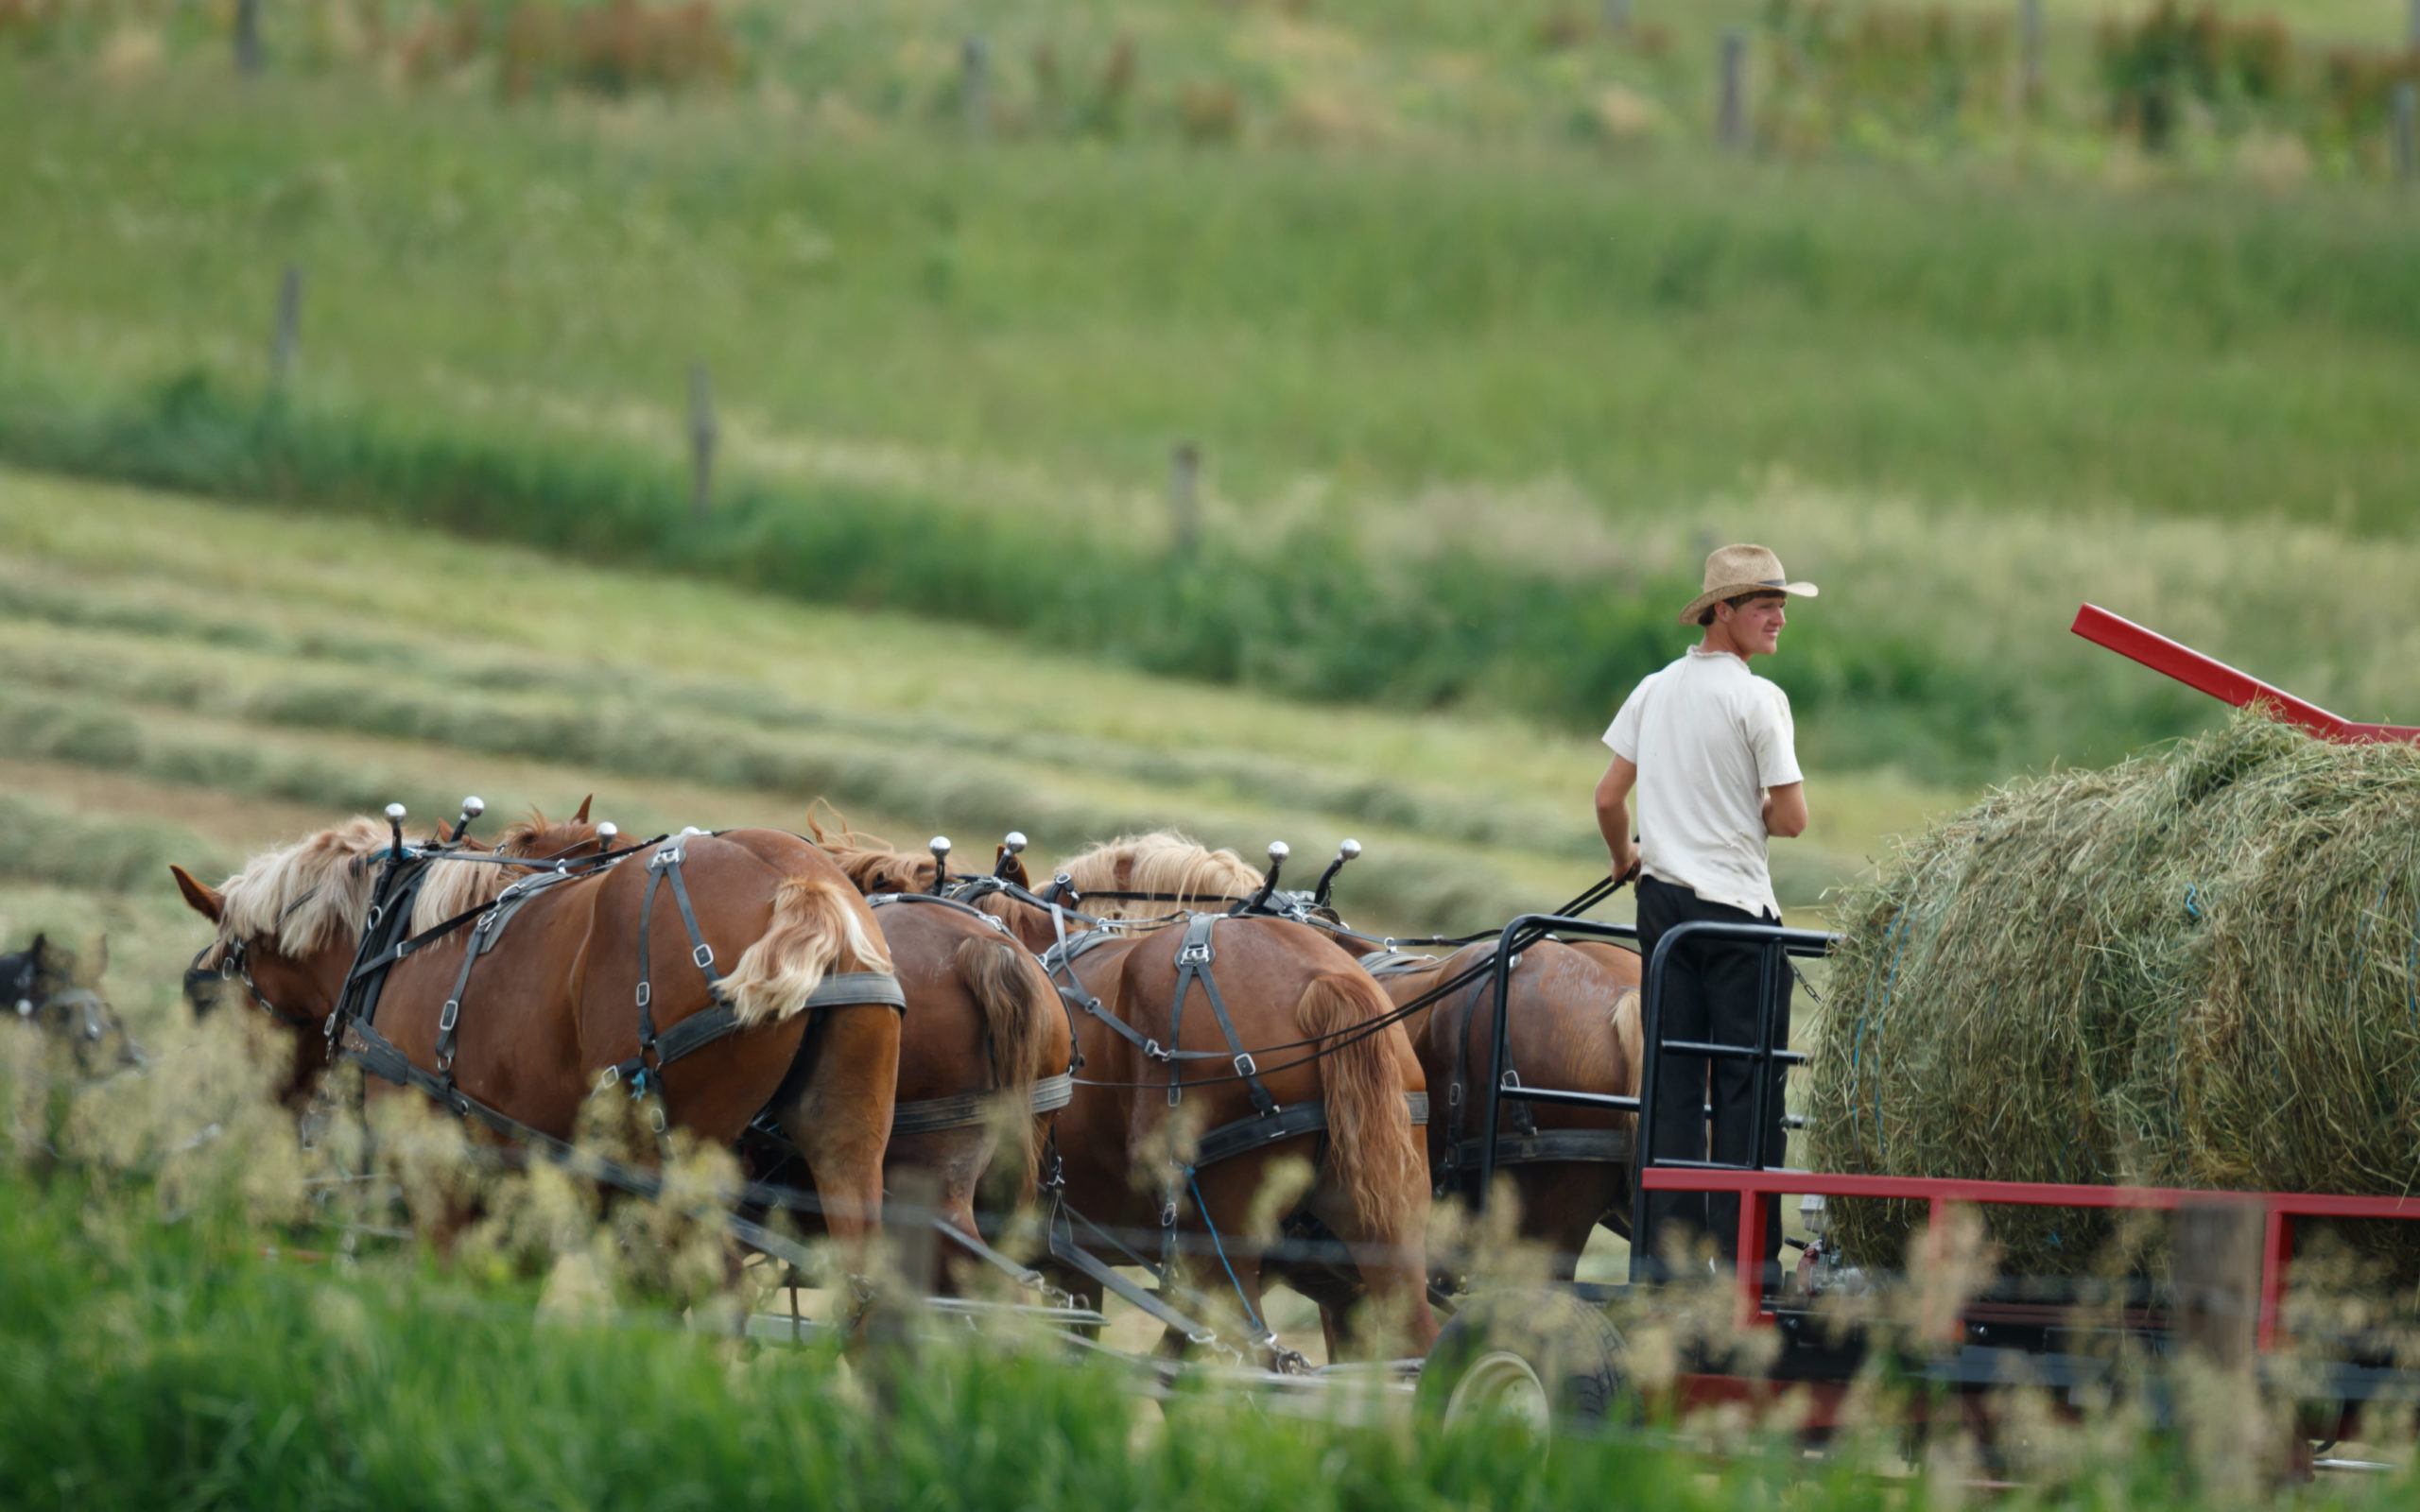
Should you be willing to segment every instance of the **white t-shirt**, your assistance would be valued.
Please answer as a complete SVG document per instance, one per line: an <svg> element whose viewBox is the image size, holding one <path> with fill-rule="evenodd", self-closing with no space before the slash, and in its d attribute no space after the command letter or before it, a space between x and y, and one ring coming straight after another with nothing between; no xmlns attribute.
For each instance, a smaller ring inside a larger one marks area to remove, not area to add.
<svg viewBox="0 0 2420 1512"><path fill-rule="evenodd" d="M1794 728L1787 696L1776 684L1754 674L1739 656L1691 646L1684 657L1640 681L1602 737L1608 747L1638 767L1638 816L1643 871L1669 884L1688 887L1701 899L1758 914L1779 912L1771 886L1762 805L1766 789L1803 781L1793 749Z"/></svg>

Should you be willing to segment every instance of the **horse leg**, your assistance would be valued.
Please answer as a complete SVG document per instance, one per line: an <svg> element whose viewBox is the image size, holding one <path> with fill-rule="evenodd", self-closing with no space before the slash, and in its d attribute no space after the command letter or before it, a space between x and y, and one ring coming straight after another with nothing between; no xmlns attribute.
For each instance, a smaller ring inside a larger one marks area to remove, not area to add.
<svg viewBox="0 0 2420 1512"><path fill-rule="evenodd" d="M955 1229L980 1239L974 1205L977 1187L991 1160L997 1140L990 1130L978 1125L894 1137L883 1160L888 1185L896 1185L897 1173L910 1169L929 1174L934 1178L936 1209ZM955 1245L944 1240L939 1245L940 1260L935 1279L937 1295L960 1296L959 1278L979 1263Z"/></svg>
<svg viewBox="0 0 2420 1512"><path fill-rule="evenodd" d="M900 1031L899 1015L887 1005L858 1005L824 1009L825 1022L809 1030L821 1036L811 1072L796 1099L776 1113L780 1126L806 1161L830 1235L844 1248L853 1269L861 1265L867 1238L878 1229L881 1208L883 1158L889 1140L897 1074Z"/></svg>

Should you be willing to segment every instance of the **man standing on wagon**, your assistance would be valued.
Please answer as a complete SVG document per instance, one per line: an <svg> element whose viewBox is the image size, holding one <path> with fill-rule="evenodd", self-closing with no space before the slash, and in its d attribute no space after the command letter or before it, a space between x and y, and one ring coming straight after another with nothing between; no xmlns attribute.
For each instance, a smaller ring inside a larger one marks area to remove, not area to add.
<svg viewBox="0 0 2420 1512"><path fill-rule="evenodd" d="M1766 859L1769 836L1796 837L1807 827L1807 813L1788 697L1778 686L1748 670L1751 657L1775 654L1788 595L1815 596L1815 585L1789 581L1774 553L1760 545L1723 546L1706 558L1703 592L1680 613L1680 624L1703 627L1703 641L1634 689L1602 738L1615 754L1596 791L1597 816L1617 878L1636 876L1638 938L1648 959L1664 933L1684 921L1780 922ZM1782 1160L1782 1065L1772 1066L1770 1128L1754 1130L1755 1070L1750 1060L1667 1057L1660 1067L1651 1134L1658 1158L1705 1160L1708 1127L1702 1102L1710 1080L1714 1161L1746 1165ZM1677 947L1668 964L1660 1008L1662 1038L1744 1046L1759 1042L1759 952L1753 945L1703 942ZM1633 1232L1656 1234L1656 1246L1693 1246L1709 1228L1725 1263L1737 1265L1737 1196L1676 1193L1645 1193L1647 1223ZM1768 1198L1765 1263L1777 1259L1781 1234L1778 1198ZM1772 1010L1785 1036L1789 1020L1790 972L1778 971ZM1648 1275L1663 1274L1664 1253L1644 1256ZM1635 843L1628 801L1634 787L1640 800Z"/></svg>

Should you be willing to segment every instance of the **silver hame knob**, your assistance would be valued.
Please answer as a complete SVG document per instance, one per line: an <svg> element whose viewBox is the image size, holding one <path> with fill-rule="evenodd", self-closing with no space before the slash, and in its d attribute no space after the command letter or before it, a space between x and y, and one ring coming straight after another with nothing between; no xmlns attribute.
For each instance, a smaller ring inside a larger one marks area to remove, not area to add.
<svg viewBox="0 0 2420 1512"><path fill-rule="evenodd" d="M928 849L937 860L945 859L952 850L952 844L946 836L935 836L929 843Z"/></svg>
<svg viewBox="0 0 2420 1512"><path fill-rule="evenodd" d="M1011 831L1006 835L1003 842L1010 854L1020 854L1028 845L1028 837L1020 831Z"/></svg>
<svg viewBox="0 0 2420 1512"><path fill-rule="evenodd" d="M486 806L483 799L475 795L465 798L461 805L461 813L468 817L475 818L483 815Z"/></svg>
<svg viewBox="0 0 2420 1512"><path fill-rule="evenodd" d="M391 822L400 823L406 816L407 812L405 805L399 802L391 802L385 807L384 814Z"/></svg>
<svg viewBox="0 0 2420 1512"><path fill-rule="evenodd" d="M1290 856L1290 847L1285 841L1273 841L1269 844L1267 854L1272 863L1281 863Z"/></svg>
<svg viewBox="0 0 2420 1512"><path fill-rule="evenodd" d="M609 848L619 833L617 825L611 822L606 822L598 825L596 832L596 837L602 844Z"/></svg>
<svg viewBox="0 0 2420 1512"><path fill-rule="evenodd" d="M1340 859L1348 861L1358 858L1362 850L1361 843L1357 839L1349 837L1342 840L1339 848L1339 855Z"/></svg>

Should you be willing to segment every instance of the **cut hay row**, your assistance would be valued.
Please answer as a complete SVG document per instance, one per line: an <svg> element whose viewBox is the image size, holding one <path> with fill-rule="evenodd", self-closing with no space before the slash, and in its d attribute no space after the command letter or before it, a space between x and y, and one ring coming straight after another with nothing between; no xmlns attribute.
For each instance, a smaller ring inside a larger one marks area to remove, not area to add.
<svg viewBox="0 0 2420 1512"><path fill-rule="evenodd" d="M1936 1177L2398 1194L2420 1186L2420 748L2335 746L2246 716L2221 730L2101 770L2061 773L2009 787L1906 843L1877 879L1846 899L1830 1009L1814 1050L1810 1155L1818 1169ZM1989 1216L2010 1273L2063 1274L2092 1267L2114 1229L2106 1214L1998 1207ZM1920 1206L1839 1201L1832 1216L1848 1254L1872 1263L1896 1263ZM2349 1237L2406 1276L2420 1270L2420 1233L2399 1224Z"/></svg>

